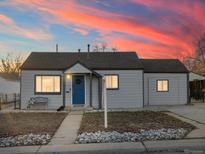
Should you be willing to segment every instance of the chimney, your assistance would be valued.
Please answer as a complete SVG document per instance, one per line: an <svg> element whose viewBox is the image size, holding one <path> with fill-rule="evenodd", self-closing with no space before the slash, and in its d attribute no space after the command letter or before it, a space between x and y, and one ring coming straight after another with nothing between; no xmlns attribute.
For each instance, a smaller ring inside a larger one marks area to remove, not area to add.
<svg viewBox="0 0 205 154"><path fill-rule="evenodd" d="M90 44L87 45L88 49L88 52L90 52Z"/></svg>
<svg viewBox="0 0 205 154"><path fill-rule="evenodd" d="M56 52L58 52L58 44L56 44Z"/></svg>
<svg viewBox="0 0 205 154"><path fill-rule="evenodd" d="M81 51L81 49L78 49L79 54Z"/></svg>

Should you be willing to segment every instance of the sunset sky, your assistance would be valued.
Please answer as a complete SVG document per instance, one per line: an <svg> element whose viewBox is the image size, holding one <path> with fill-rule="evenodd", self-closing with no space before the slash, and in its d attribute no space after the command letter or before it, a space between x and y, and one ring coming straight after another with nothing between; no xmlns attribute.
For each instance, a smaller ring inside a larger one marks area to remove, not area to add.
<svg viewBox="0 0 205 154"><path fill-rule="evenodd" d="M85 51L88 43L92 45L105 42L111 47L114 47L121 51L136 51L140 57L147 58L181 58L194 55L194 42L205 30L205 0L0 0L0 54L2 55L8 52L13 52L25 54L31 51L54 51L56 42L59 44L59 50L63 52L75 52L79 48Z"/></svg>

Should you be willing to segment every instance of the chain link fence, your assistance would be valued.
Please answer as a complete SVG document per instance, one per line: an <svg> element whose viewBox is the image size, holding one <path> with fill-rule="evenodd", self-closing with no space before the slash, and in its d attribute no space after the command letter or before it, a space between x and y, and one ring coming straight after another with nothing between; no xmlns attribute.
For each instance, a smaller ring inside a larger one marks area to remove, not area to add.
<svg viewBox="0 0 205 154"><path fill-rule="evenodd" d="M16 93L8 94L2 94L1 92L0 97L0 110L11 108L12 109L20 109L20 94Z"/></svg>

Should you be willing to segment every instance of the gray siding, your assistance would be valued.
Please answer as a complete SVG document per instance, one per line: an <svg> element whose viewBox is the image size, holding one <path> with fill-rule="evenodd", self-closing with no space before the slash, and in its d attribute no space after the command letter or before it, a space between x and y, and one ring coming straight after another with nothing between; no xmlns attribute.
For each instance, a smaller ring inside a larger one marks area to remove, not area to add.
<svg viewBox="0 0 205 154"><path fill-rule="evenodd" d="M93 108L98 108L99 106L98 91L98 78L94 76L93 75L92 84L92 104ZM90 100L90 78L91 77L87 76L87 88L86 86L87 92L87 96L86 94L88 105L86 106L89 106Z"/></svg>
<svg viewBox="0 0 205 154"><path fill-rule="evenodd" d="M61 71L32 71L24 70L23 72L22 70L21 85L21 107L22 109L26 109L28 105L28 103L31 97L41 96L43 97L47 97L48 99L48 109L56 109L61 106L63 105L63 84L61 81L61 95L35 95L34 89L35 75L63 75Z"/></svg>
<svg viewBox="0 0 205 154"><path fill-rule="evenodd" d="M187 102L187 74L185 73L144 73L144 101L145 105L175 105L186 104ZM169 80L169 91L167 92L157 92L156 85L156 83L158 79L165 79Z"/></svg>
<svg viewBox="0 0 205 154"><path fill-rule="evenodd" d="M98 78L97 77L93 77L92 83L93 81L92 86L92 104L94 108L99 108L99 91L98 86L99 86L98 82Z"/></svg>
<svg viewBox="0 0 205 154"><path fill-rule="evenodd" d="M118 74L119 76L119 89L117 90L108 90L107 92L108 108L125 108L123 109L130 108L138 108L143 107L143 71L141 70L96 70L96 72L102 75L109 74Z"/></svg>

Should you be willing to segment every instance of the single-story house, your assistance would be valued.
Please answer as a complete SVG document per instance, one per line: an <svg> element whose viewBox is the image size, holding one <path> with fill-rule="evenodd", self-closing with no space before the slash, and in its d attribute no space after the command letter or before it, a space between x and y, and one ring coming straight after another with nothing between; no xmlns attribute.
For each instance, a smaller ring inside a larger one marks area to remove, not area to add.
<svg viewBox="0 0 205 154"><path fill-rule="evenodd" d="M89 107L98 109L103 108L102 97L102 78L104 77L106 81L107 95L108 108L113 109L141 108L150 105L180 105L189 103L188 95L189 73L185 66L178 59L140 59L135 52L60 52L32 52L21 67L21 109L27 109L30 99L34 97L44 97L48 98L47 109L57 109L60 107L73 107L78 106Z"/></svg>

